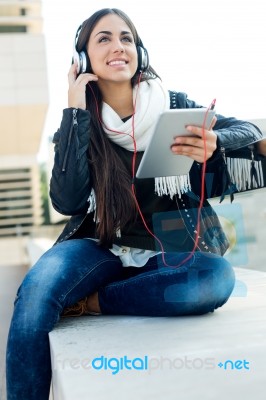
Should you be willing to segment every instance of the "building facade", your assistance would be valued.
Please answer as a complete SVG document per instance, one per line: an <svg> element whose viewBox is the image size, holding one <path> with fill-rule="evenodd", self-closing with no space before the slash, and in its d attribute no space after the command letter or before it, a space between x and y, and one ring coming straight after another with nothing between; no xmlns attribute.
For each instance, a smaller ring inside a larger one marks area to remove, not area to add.
<svg viewBox="0 0 266 400"><path fill-rule="evenodd" d="M27 234L31 232L32 227L42 223L42 208L41 204L39 168L37 158L48 105L48 91L45 42L42 32L41 1L35 0L12 0L6 1L0 0L0 133L0 237Z"/></svg>

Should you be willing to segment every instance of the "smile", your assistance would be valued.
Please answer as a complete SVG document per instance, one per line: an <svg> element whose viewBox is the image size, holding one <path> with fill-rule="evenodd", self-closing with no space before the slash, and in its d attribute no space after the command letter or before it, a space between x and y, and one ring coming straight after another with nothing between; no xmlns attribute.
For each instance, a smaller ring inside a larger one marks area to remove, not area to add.
<svg viewBox="0 0 266 400"><path fill-rule="evenodd" d="M124 60L115 60L108 62L109 67L110 66L121 65L125 65L128 63Z"/></svg>

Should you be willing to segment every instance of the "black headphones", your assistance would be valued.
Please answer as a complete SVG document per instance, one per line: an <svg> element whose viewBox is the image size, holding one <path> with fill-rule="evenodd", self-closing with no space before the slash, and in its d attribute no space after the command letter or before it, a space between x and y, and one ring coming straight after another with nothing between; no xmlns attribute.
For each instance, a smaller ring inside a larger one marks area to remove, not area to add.
<svg viewBox="0 0 266 400"><path fill-rule="evenodd" d="M80 25L76 33L74 41L73 50L73 62L77 61L77 72L78 74L92 71L91 66L91 65L87 52L85 51L78 52L76 47L78 40L79 36L83 26L81 25ZM137 49L138 61L138 65L137 70L140 71L144 72L149 66L149 58L148 53L146 49L140 40L136 47Z"/></svg>

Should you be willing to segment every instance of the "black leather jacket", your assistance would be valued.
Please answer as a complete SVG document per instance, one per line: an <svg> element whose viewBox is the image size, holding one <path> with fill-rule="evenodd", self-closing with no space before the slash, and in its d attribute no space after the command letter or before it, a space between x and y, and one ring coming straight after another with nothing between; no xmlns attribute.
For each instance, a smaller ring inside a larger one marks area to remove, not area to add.
<svg viewBox="0 0 266 400"><path fill-rule="evenodd" d="M50 186L50 195L53 206L59 213L71 217L58 239L57 243L68 239L80 237L92 237L87 230L89 225L93 224L91 216L87 214L88 200L92 185L87 155L90 133L90 113L86 110L68 108L63 111L63 116L60 128L55 134L53 140L55 147L55 157ZM259 140L262 136L260 130L253 124L233 118L226 118L217 114L217 121L213 129L218 137L218 146L213 156L208 160L207 165L210 171L219 171L216 180L219 185L221 178L223 161L225 153L230 153L233 157L235 150L238 158L240 154L236 150ZM183 226L182 240L180 242L180 248L174 250L189 251L194 243L195 229L194 224L196 217L195 213L198 207L200 192L200 179L201 165L195 161L190 174L192 191L181 198L175 205ZM202 215L200 232L204 232L204 237L200 238L198 250L214 252L223 255L228 247L228 243L215 212L205 199ZM171 108L195 108L202 107L188 99L186 93L169 92L171 101ZM143 244L143 240L137 245L131 246L150 249L155 248L152 237ZM118 244L130 245L125 241L118 241ZM167 249L172 250L171 245ZM187 210L191 210L190 215Z"/></svg>

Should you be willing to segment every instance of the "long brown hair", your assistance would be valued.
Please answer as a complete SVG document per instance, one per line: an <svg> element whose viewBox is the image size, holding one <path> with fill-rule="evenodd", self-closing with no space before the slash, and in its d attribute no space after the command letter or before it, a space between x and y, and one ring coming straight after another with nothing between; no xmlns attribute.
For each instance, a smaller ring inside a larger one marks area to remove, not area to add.
<svg viewBox="0 0 266 400"><path fill-rule="evenodd" d="M96 233L101 245L108 247L112 245L117 230L124 227L127 222L134 219L136 212L135 201L131 189L131 184L132 178L114 149L103 129L99 118L97 109L101 111L102 95L96 82L90 82L90 88L94 91L95 98L88 87L86 91L86 104L91 116L91 125L89 135L90 144L88 156L91 169L91 175L93 182L93 187L96 195L97 209L97 224ZM84 51L88 58L86 47L93 29L100 19L106 15L111 14L115 14L122 18L131 30L136 46L142 44L141 40L134 25L127 15L120 10L113 8L105 8L96 12L83 23L76 47L79 52ZM143 73L141 79L142 81L152 79L159 77L150 65ZM135 74L131 79L132 87L136 85L139 75L138 69Z"/></svg>

